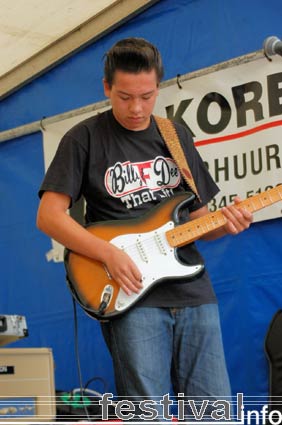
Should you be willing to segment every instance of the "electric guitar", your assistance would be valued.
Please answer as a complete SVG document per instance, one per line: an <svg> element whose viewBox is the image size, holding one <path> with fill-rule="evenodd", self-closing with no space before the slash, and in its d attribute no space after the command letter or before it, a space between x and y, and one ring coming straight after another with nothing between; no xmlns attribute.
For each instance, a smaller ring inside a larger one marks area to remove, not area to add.
<svg viewBox="0 0 282 425"><path fill-rule="evenodd" d="M194 199L194 195L190 193L180 193L166 200L138 219L108 221L91 224L86 228L91 233L113 244L123 250L134 260L142 275L142 281L143 287L138 294L134 293L128 296L112 278L104 264L66 249L65 254L65 263L68 284L73 296L80 304L87 314L99 320L107 320L115 318L124 313L134 305L153 288L165 281L185 281L195 279L204 269L204 264L200 263L185 265L178 257L177 248L193 242L211 231L224 226L226 219L220 210L179 225L179 213L181 209L190 205ZM282 185L276 187L242 201L238 206L253 213L282 199Z"/></svg>

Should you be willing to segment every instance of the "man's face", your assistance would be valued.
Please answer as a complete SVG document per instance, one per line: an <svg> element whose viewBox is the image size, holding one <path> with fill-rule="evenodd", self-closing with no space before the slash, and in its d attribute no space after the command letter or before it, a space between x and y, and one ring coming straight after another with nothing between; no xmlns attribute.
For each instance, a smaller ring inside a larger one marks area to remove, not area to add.
<svg viewBox="0 0 282 425"><path fill-rule="evenodd" d="M118 122L124 127L130 130L137 131L146 129L150 123L150 119L156 100L158 93L158 87L156 74L155 70L147 72L142 72L135 74L117 70L115 73L113 84L110 88L109 84L104 80L104 91L106 96L110 98L114 115Z"/></svg>

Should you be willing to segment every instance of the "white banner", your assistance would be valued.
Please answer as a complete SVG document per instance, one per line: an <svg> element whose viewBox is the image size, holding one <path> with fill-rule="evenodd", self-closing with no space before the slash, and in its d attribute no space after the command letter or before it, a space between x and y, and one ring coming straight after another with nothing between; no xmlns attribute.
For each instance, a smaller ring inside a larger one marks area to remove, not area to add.
<svg viewBox="0 0 282 425"><path fill-rule="evenodd" d="M195 143L211 174L221 190L209 205L210 210L214 211L230 204L237 195L244 199L282 183L282 57L273 57L272 62L263 57L253 61L237 64L233 60L231 66L208 70L203 74L182 76L179 82L173 81L162 84L155 110L156 115L168 117L189 127L193 134ZM109 107L103 103L103 108L48 125L43 133L44 137L44 161L47 169L63 134L76 123ZM281 217L282 211L281 203L277 203L255 214L255 221L270 219Z"/></svg>

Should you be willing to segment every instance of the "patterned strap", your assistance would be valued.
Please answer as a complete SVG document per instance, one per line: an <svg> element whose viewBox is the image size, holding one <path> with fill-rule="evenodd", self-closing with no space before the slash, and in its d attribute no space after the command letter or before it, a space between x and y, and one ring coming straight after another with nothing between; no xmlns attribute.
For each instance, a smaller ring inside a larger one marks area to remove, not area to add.
<svg viewBox="0 0 282 425"><path fill-rule="evenodd" d="M171 154L179 168L180 171L184 179L188 185L192 190L200 201L200 197L195 183L189 166L183 151L174 125L171 120L153 115L161 134Z"/></svg>

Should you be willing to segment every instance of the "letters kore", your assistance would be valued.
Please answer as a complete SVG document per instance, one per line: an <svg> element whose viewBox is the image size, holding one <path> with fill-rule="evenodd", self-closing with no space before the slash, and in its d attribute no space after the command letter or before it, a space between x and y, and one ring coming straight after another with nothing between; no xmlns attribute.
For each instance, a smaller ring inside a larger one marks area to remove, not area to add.
<svg viewBox="0 0 282 425"><path fill-rule="evenodd" d="M269 117L277 116L282 114L282 72L267 76L267 97L268 105L263 104L262 98L263 92L263 87L261 83L257 81L252 81L241 85L235 86L231 88L236 114L237 127L240 128L247 125L247 120L248 112L252 112L253 117L256 122L263 120L268 112ZM232 108L227 100L222 94L215 92L210 92L201 99L197 108L197 122L200 129L207 134L215 134L225 130L229 123L232 115ZM186 126L192 132L193 136L197 136L193 130L188 125L183 116L187 109L195 99L185 99L181 101L175 113L173 104L166 107L166 111L167 117ZM209 106L213 103L217 103L220 110L220 117L217 123L210 122L208 115Z"/></svg>

